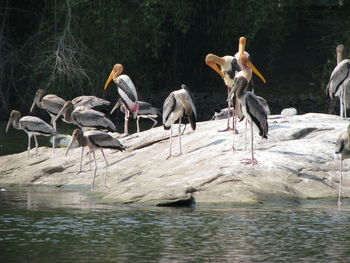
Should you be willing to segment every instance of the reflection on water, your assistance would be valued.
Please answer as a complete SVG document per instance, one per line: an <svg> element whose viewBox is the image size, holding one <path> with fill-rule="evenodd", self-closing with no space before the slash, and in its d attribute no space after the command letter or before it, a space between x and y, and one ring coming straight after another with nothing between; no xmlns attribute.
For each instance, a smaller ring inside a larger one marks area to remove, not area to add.
<svg viewBox="0 0 350 263"><path fill-rule="evenodd" d="M319 204L314 203L296 206L241 206L231 207L223 206L187 208L180 209L107 205L97 204L78 192L59 189L30 189L11 189L0 192L0 262L165 262L328 262L350 262L350 211L347 206L342 212L338 212L335 202Z"/></svg>

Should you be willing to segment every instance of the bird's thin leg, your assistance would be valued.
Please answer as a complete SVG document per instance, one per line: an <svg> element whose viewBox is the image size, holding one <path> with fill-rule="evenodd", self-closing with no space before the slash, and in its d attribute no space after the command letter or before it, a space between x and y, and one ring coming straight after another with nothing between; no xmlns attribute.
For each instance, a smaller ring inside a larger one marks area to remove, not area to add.
<svg viewBox="0 0 350 263"><path fill-rule="evenodd" d="M186 129L187 125L187 123L185 123L184 128L181 134L183 135Z"/></svg>
<svg viewBox="0 0 350 263"><path fill-rule="evenodd" d="M258 163L256 159L254 158L253 141L253 123L254 122L250 121L251 127L251 159L249 158L241 160L241 163L246 164L251 164L253 165Z"/></svg>
<svg viewBox="0 0 350 263"><path fill-rule="evenodd" d="M170 142L170 147L169 158L172 154L172 142L173 128L173 124L172 122L171 127Z"/></svg>
<svg viewBox="0 0 350 263"><path fill-rule="evenodd" d="M252 164L253 166L255 161L254 156L254 152L253 137L254 139L253 132L253 123L251 120L251 156Z"/></svg>
<svg viewBox="0 0 350 263"><path fill-rule="evenodd" d="M140 131L139 124L139 118L141 117L137 116L136 125L137 123L137 133L141 132Z"/></svg>
<svg viewBox="0 0 350 263"><path fill-rule="evenodd" d="M82 148L80 162L80 166L79 171L75 174L78 174L82 172L82 163L84 150L84 146L80 147Z"/></svg>
<svg viewBox="0 0 350 263"><path fill-rule="evenodd" d="M92 163L91 158L91 154L92 150L91 152L90 147L88 152L89 156L89 171L93 169L92 168L91 163Z"/></svg>
<svg viewBox="0 0 350 263"><path fill-rule="evenodd" d="M27 160L28 160L30 155L31 141L31 136L28 132L28 139L27 154Z"/></svg>
<svg viewBox="0 0 350 263"><path fill-rule="evenodd" d="M95 154L96 153L92 150L94 160L95 166L95 167L92 180L91 186L91 190L93 190L94 186L94 184L97 168L97 164Z"/></svg>
<svg viewBox="0 0 350 263"><path fill-rule="evenodd" d="M104 186L107 187L106 179L107 177L107 172L108 162L102 149L100 149L104 158L105 162L105 173L104 182Z"/></svg>
<svg viewBox="0 0 350 263"><path fill-rule="evenodd" d="M183 154L182 153L182 149L181 138L181 123L182 117L180 117L179 122L178 130L179 136L179 147L180 151L179 155Z"/></svg>
<svg viewBox="0 0 350 263"><path fill-rule="evenodd" d="M342 95L341 93L339 97L340 107L340 117L343 117L343 106L342 99Z"/></svg>
<svg viewBox="0 0 350 263"><path fill-rule="evenodd" d="M337 204L340 210L341 203L342 205L341 200L341 196L342 180L342 163L343 159L341 157L340 162L340 176L339 187L338 200Z"/></svg>
<svg viewBox="0 0 350 263"><path fill-rule="evenodd" d="M125 117L124 128L124 132L125 134L129 134L128 129L129 114L129 110L124 106L125 112Z"/></svg>
<svg viewBox="0 0 350 263"><path fill-rule="evenodd" d="M56 117L56 116L50 113L51 119L50 123L52 124L55 131L57 132L56 123L55 119ZM52 136L53 142L53 153L55 153L55 140L56 136Z"/></svg>
<svg viewBox="0 0 350 263"><path fill-rule="evenodd" d="M53 149L53 153L55 154L55 138L57 137L53 136L52 135L53 143L53 147L52 145Z"/></svg>
<svg viewBox="0 0 350 263"><path fill-rule="evenodd" d="M235 151L235 145L234 147L235 143L234 145L235 141L235 132L233 132L233 138L232 147L232 151Z"/></svg>
<svg viewBox="0 0 350 263"><path fill-rule="evenodd" d="M170 137L170 147L169 156L165 159L169 159L172 155L172 139L173 127L173 123L171 122Z"/></svg>
<svg viewBox="0 0 350 263"><path fill-rule="evenodd" d="M38 154L38 143L36 135L34 133L34 137L36 152L36 158Z"/></svg>
<svg viewBox="0 0 350 263"><path fill-rule="evenodd" d="M219 130L219 132L223 132L227 131L232 130L232 129L229 124L230 120L231 110L231 101L229 97L230 93L230 90L227 86L227 93L228 95L227 100L228 106L227 121L227 125L226 129L222 130Z"/></svg>
<svg viewBox="0 0 350 263"><path fill-rule="evenodd" d="M233 126L234 124L233 129L233 131L237 134L239 133L237 129L236 128L238 115L237 113L237 109L241 107L240 103L236 97L235 103L234 101L235 105L235 108L233 110Z"/></svg>
<svg viewBox="0 0 350 263"><path fill-rule="evenodd" d="M153 128L157 125L158 121L155 119L151 117L149 117L154 123L151 128Z"/></svg>
<svg viewBox="0 0 350 263"><path fill-rule="evenodd" d="M244 151L248 150L247 149L247 127L248 121L246 118L245 123L245 134L244 147Z"/></svg>
<svg viewBox="0 0 350 263"><path fill-rule="evenodd" d="M344 86L344 93L343 91L344 95L343 93L344 101L344 107L343 105L344 109L343 109L344 111L345 120L347 117L347 96L346 92L347 94L347 90Z"/></svg>
<svg viewBox="0 0 350 263"><path fill-rule="evenodd" d="M230 129L229 120L230 122L231 108L231 101L228 97L228 107L227 122L227 127L228 131ZM229 92L228 93L229 95Z"/></svg>

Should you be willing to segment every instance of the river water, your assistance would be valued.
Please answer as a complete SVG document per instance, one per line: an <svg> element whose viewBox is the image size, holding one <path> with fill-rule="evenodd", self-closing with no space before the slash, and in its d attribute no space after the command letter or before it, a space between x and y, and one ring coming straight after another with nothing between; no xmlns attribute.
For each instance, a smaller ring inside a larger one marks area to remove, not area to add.
<svg viewBox="0 0 350 263"><path fill-rule="evenodd" d="M343 210L339 212L334 201L312 201L297 205L282 205L206 206L201 205L190 208L168 208L118 205L97 203L94 193L56 188L12 188L3 186L0 190L0 262L350 262L350 211L349 206L344 205Z"/></svg>

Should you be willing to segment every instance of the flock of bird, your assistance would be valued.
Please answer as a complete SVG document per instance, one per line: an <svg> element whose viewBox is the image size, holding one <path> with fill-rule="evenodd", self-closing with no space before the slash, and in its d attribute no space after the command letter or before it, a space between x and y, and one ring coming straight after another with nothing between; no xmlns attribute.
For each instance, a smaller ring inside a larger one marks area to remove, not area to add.
<svg viewBox="0 0 350 263"><path fill-rule="evenodd" d="M51 125L34 116L22 116L17 110L11 111L9 120L6 127L6 133L12 124L14 128L24 130L28 135L28 143L27 158L30 158L31 136L35 139L36 155L38 151L37 135L52 136L57 136L57 129L56 122L62 117L63 122L72 123L80 128L74 130L66 152L66 156L75 141L82 147L79 172L82 172L82 160L85 145L89 148L90 168L91 170L91 154L93 155L95 166L91 186L93 190L97 168L95 151L100 149L105 161L105 187L108 163L103 151L104 148L116 149L122 152L125 148L121 143L106 131L116 131L114 123L103 113L93 108L100 106L109 106L110 102L94 96L79 96L71 101L67 101L53 94L45 95L45 91L39 89L36 93L30 112L32 112L35 106L47 111L51 117ZM223 80L227 89L228 113L233 106L232 127L230 127L230 114L228 114L226 131L233 130L233 143L232 147L234 151L234 136L237 132L236 128L237 116L241 120L246 119L246 123L250 123L251 137L251 157L240 161L245 164L258 164L254 157L253 134L253 126L257 127L260 136L267 139L268 131L267 113L264 106L264 99L255 95L252 75L253 71L266 84L265 79L252 63L250 54L245 51L246 39L242 36L239 40L238 52L233 56L226 55L222 57L212 54L208 54L205 59L205 63L215 71ZM106 90L112 80L116 84L120 98L109 114L118 109L125 114L124 129L125 134L129 133L128 125L130 117L137 119L137 132L139 132L139 118L148 118L154 122L152 129L157 123L156 118L162 116L163 126L166 130L170 129L170 145L168 158L182 154L181 141L181 131L182 117L187 120L195 131L197 115L193 97L186 85L182 84L181 89L171 92L163 104L163 111L146 102L139 101L136 89L132 81L128 75L123 74L123 68L122 64L115 64L103 88ZM337 65L331 75L327 88L330 97L339 97L340 103L340 115L346 118L346 110L350 104L347 99L350 82L350 59L341 60L344 47L340 44L337 48ZM341 205L342 161L350 157L350 124L348 130L340 136L336 143L336 153L341 154L339 194L338 205ZM179 153L174 156L172 152L173 126L178 120ZM53 139L53 151L55 151L55 139Z"/></svg>

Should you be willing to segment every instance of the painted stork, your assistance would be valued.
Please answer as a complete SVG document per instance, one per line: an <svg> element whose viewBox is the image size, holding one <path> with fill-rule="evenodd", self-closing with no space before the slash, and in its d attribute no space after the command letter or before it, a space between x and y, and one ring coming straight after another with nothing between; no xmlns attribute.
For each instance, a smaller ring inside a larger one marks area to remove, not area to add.
<svg viewBox="0 0 350 263"><path fill-rule="evenodd" d="M187 85L182 84L180 89L172 92L166 99L163 106L163 126L165 130L171 129L170 138L170 151L169 155L167 159L172 156L172 142L173 126L176 121L179 120L178 132L179 134L179 146L180 152L177 156L182 154L181 141L181 125L182 117L186 117L191 124L192 130L196 130L196 109L193 101L193 97L191 93L186 86Z"/></svg>
<svg viewBox="0 0 350 263"><path fill-rule="evenodd" d="M331 99L335 96L339 98L340 106L340 116L346 118L347 118L347 110L349 102L347 100L349 96L350 90L349 92L350 86L350 59L346 59L342 60L342 55L344 48L343 44L336 47L337 61L337 65L334 69L330 77L329 84L328 82L327 89L328 93Z"/></svg>
<svg viewBox="0 0 350 263"><path fill-rule="evenodd" d="M83 106L90 109L101 106L109 106L110 104L110 102L106 100L99 98L95 96L91 96L83 95L84 96L79 96L73 99L72 102L74 106L74 107Z"/></svg>
<svg viewBox="0 0 350 263"><path fill-rule="evenodd" d="M154 122L151 128L153 128L159 122L155 119L159 116L161 116L161 112L159 108L153 106L149 103L142 101L137 101L139 108L137 114L137 132L140 132L139 121L140 118L146 118L151 120ZM121 112L125 113L125 109L126 107L123 102L122 99L119 98L117 102L111 111L110 114L112 114L115 110L120 109Z"/></svg>
<svg viewBox="0 0 350 263"><path fill-rule="evenodd" d="M21 117L20 111L15 110L11 110L10 117L6 126L6 133L11 125L16 129L20 130L24 130L28 136L27 159L29 159L31 146L31 137L34 136L36 152L36 157L38 153L38 144L37 140L36 135L53 136L58 135L55 129L40 118L33 116L27 116ZM55 143L53 143L53 150L55 147Z"/></svg>
<svg viewBox="0 0 350 263"><path fill-rule="evenodd" d="M47 93L42 89L38 89L35 95L34 100L30 109L30 112L32 112L36 104L40 109L46 110L49 114L51 118L50 124L51 123L52 124L54 129L57 130L56 127L56 123L55 118L56 120L56 115L59 113L63 106L65 102L65 100L61 98L54 94L50 94L44 95Z"/></svg>
<svg viewBox="0 0 350 263"><path fill-rule="evenodd" d="M57 115L55 121L63 114L63 121L75 124L85 131L91 129L106 129L114 131L116 130L116 128L112 121L107 118L104 113L91 109L87 108L83 106L74 107L73 103L70 101L66 101L60 112Z"/></svg>
<svg viewBox="0 0 350 263"><path fill-rule="evenodd" d="M212 54L208 54L205 60L206 64L219 74L224 81L227 89L228 96L233 86L234 78L237 73L241 70L238 60L239 53L237 52L235 56L231 56L227 55L222 57ZM235 130L235 114L237 114L241 120L242 116L239 104L237 106L235 101L234 103L233 124L233 128L230 128L229 123L231 108L231 99L227 98L228 105L227 128L221 131ZM253 79L249 83L249 89L254 90ZM251 59L249 53L245 51L245 55L250 61Z"/></svg>
<svg viewBox="0 0 350 263"><path fill-rule="evenodd" d="M91 109L87 108L83 106L74 107L73 103L70 101L66 101L63 107L56 117L55 121L63 114L63 122L75 124L80 127L84 131L92 129L105 129L109 130L116 131L116 128L112 121L107 118L104 113ZM80 164L80 169L78 173L82 172L82 167ZM89 155L90 165L91 168L91 155ZM83 156L84 148L83 146L81 155ZM82 159L81 162L82 164Z"/></svg>
<svg viewBox="0 0 350 263"><path fill-rule="evenodd" d="M337 203L339 208L341 204L341 198L342 178L342 164L344 159L349 159L350 157L350 125L348 125L347 130L348 131L343 132L336 141L335 152L336 154L340 154L341 155L340 160L340 177L339 188L338 201Z"/></svg>
<svg viewBox="0 0 350 263"><path fill-rule="evenodd" d="M258 163L254 157L253 142L253 123L259 130L259 135L263 138L267 138L268 128L267 115L262 104L254 93L246 90L249 82L252 76L252 71L256 74L266 83L265 79L255 67L248 59L245 55L244 52L246 41L245 37L241 37L239 41L239 53L238 62L243 70L236 74L234 84L230 94L231 99L236 96L241 105L244 116L249 122L251 125L251 159L242 160L242 163L255 165L254 164Z"/></svg>
<svg viewBox="0 0 350 263"><path fill-rule="evenodd" d="M55 120L58 113L60 112L66 101L54 94L50 94L44 95L47 93L42 89L38 89L35 95L34 100L30 109L30 112L32 112L36 104L40 109L46 110L49 114L51 118L51 123L57 131L56 122ZM109 106L110 102L95 96L87 96L78 96L72 100L74 107L83 106L87 108L92 108L100 106Z"/></svg>
<svg viewBox="0 0 350 263"><path fill-rule="evenodd" d="M95 151L96 150L100 149L105 161L105 169L104 184L107 188L107 181L106 183L108 162L102 149L115 149L121 151L125 150L124 146L116 139L112 137L112 136L105 132L94 130L90 130L83 133L80 129L75 129L72 134L72 138L67 148L66 153L66 157L74 141L78 142L79 146L83 147L88 146L93 155L95 167L91 184L91 191L94 187L95 178L97 170L97 164L96 160ZM80 164L82 161L82 155L81 158Z"/></svg>
<svg viewBox="0 0 350 263"><path fill-rule="evenodd" d="M106 90L108 86L112 79L118 87L118 92L123 102L125 109L125 114L124 133L128 134L128 122L131 112L134 118L136 118L139 107L138 102L138 98L135 86L129 76L124 74L122 76L121 74L123 71L123 66L120 64L115 64L105 84L104 89Z"/></svg>

